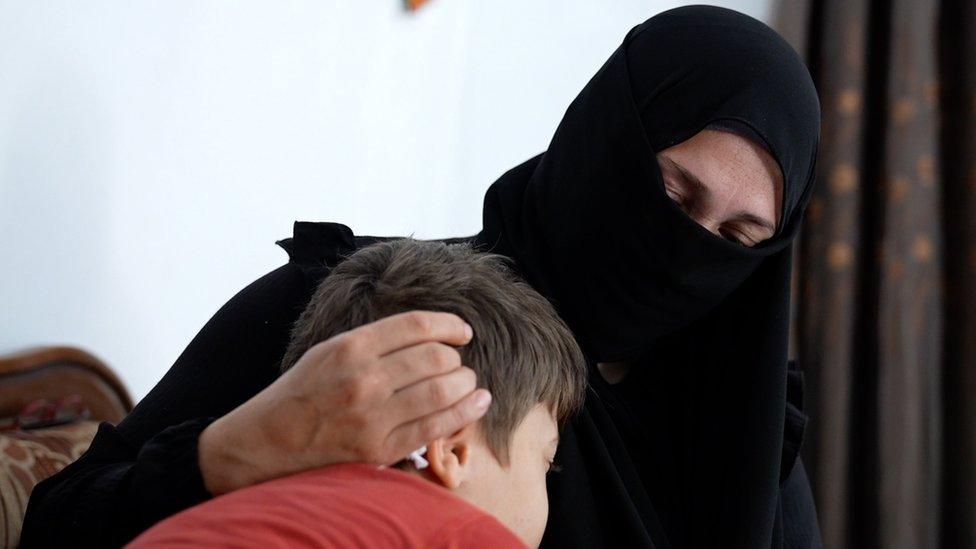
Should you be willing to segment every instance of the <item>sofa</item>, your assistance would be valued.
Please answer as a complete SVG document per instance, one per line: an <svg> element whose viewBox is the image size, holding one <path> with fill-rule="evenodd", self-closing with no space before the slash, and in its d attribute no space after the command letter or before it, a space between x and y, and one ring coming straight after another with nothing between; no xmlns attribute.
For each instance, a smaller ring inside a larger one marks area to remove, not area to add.
<svg viewBox="0 0 976 549"><path fill-rule="evenodd" d="M120 380L105 363L86 351L72 347L57 346L33 348L0 356L0 547L17 547L28 498L34 486L78 458L88 447L101 421L117 423L133 408L132 399Z"/></svg>

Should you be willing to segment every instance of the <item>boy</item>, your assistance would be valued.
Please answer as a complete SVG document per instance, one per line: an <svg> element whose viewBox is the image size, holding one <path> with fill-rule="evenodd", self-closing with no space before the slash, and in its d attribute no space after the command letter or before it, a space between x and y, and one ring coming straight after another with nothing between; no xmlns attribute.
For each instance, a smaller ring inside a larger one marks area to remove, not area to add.
<svg viewBox="0 0 976 549"><path fill-rule="evenodd" d="M582 405L586 383L586 365L572 335L547 301L509 270L500 256L476 253L468 247L403 239L376 244L355 252L324 279L292 330L292 338L281 364L286 371L314 344L377 319L414 309L453 312L473 326L473 340L459 350L463 363L475 371L479 385L492 393L492 406L481 420L445 438L435 440L389 469L365 464L341 464L286 477L224 495L165 520L132 542L135 547L186 545L377 547L538 546L549 514L545 478L551 466L558 441L558 427Z"/></svg>

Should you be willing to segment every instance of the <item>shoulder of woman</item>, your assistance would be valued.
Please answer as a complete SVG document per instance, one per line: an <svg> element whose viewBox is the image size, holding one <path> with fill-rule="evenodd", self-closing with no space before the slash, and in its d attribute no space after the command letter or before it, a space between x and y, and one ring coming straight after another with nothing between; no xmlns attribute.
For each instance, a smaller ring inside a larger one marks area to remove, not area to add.
<svg viewBox="0 0 976 549"><path fill-rule="evenodd" d="M351 254L362 245L349 227L340 223L296 221L293 226L293 236L276 241L276 244L286 251L289 257L289 263L299 268L310 282L314 284L328 274L331 269L343 259Z"/></svg>
<svg viewBox="0 0 976 549"><path fill-rule="evenodd" d="M349 227L341 223L296 221L293 226L293 236L276 241L276 244L286 251L289 257L289 263L299 267L310 283L316 284L328 274L337 264L360 248L379 242L396 239L401 237L355 235ZM446 243L470 243L474 241L474 236L438 239Z"/></svg>

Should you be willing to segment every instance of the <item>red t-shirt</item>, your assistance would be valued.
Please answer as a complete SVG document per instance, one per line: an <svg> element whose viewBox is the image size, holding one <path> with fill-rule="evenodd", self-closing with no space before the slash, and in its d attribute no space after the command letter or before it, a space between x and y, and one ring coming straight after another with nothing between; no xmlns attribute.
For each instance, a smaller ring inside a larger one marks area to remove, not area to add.
<svg viewBox="0 0 976 549"><path fill-rule="evenodd" d="M494 517L432 482L392 468L381 469L363 464L341 464L278 479L221 496L175 515L151 528L133 541L130 547L290 547L445 548L477 547L524 548L524 543Z"/></svg>

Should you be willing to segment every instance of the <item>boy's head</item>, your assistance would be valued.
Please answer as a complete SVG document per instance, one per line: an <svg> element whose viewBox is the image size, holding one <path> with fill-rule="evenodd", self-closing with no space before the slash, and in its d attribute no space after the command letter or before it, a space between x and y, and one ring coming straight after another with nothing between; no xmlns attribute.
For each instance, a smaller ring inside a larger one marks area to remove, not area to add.
<svg viewBox="0 0 976 549"><path fill-rule="evenodd" d="M293 328L291 343L281 363L284 370L293 365L304 352L320 341L381 318L410 310L446 311L456 314L473 326L473 340L459 350L463 363L475 371L479 385L492 393L492 405L480 421L450 436L428 442L426 458L431 465L420 473L495 515L530 545L539 544L548 515L545 475L550 468L558 440L558 427L582 405L586 383L586 365L573 336L546 299L512 273L501 256L476 252L466 246L403 239L376 244L360 250L338 265L319 287Z"/></svg>

